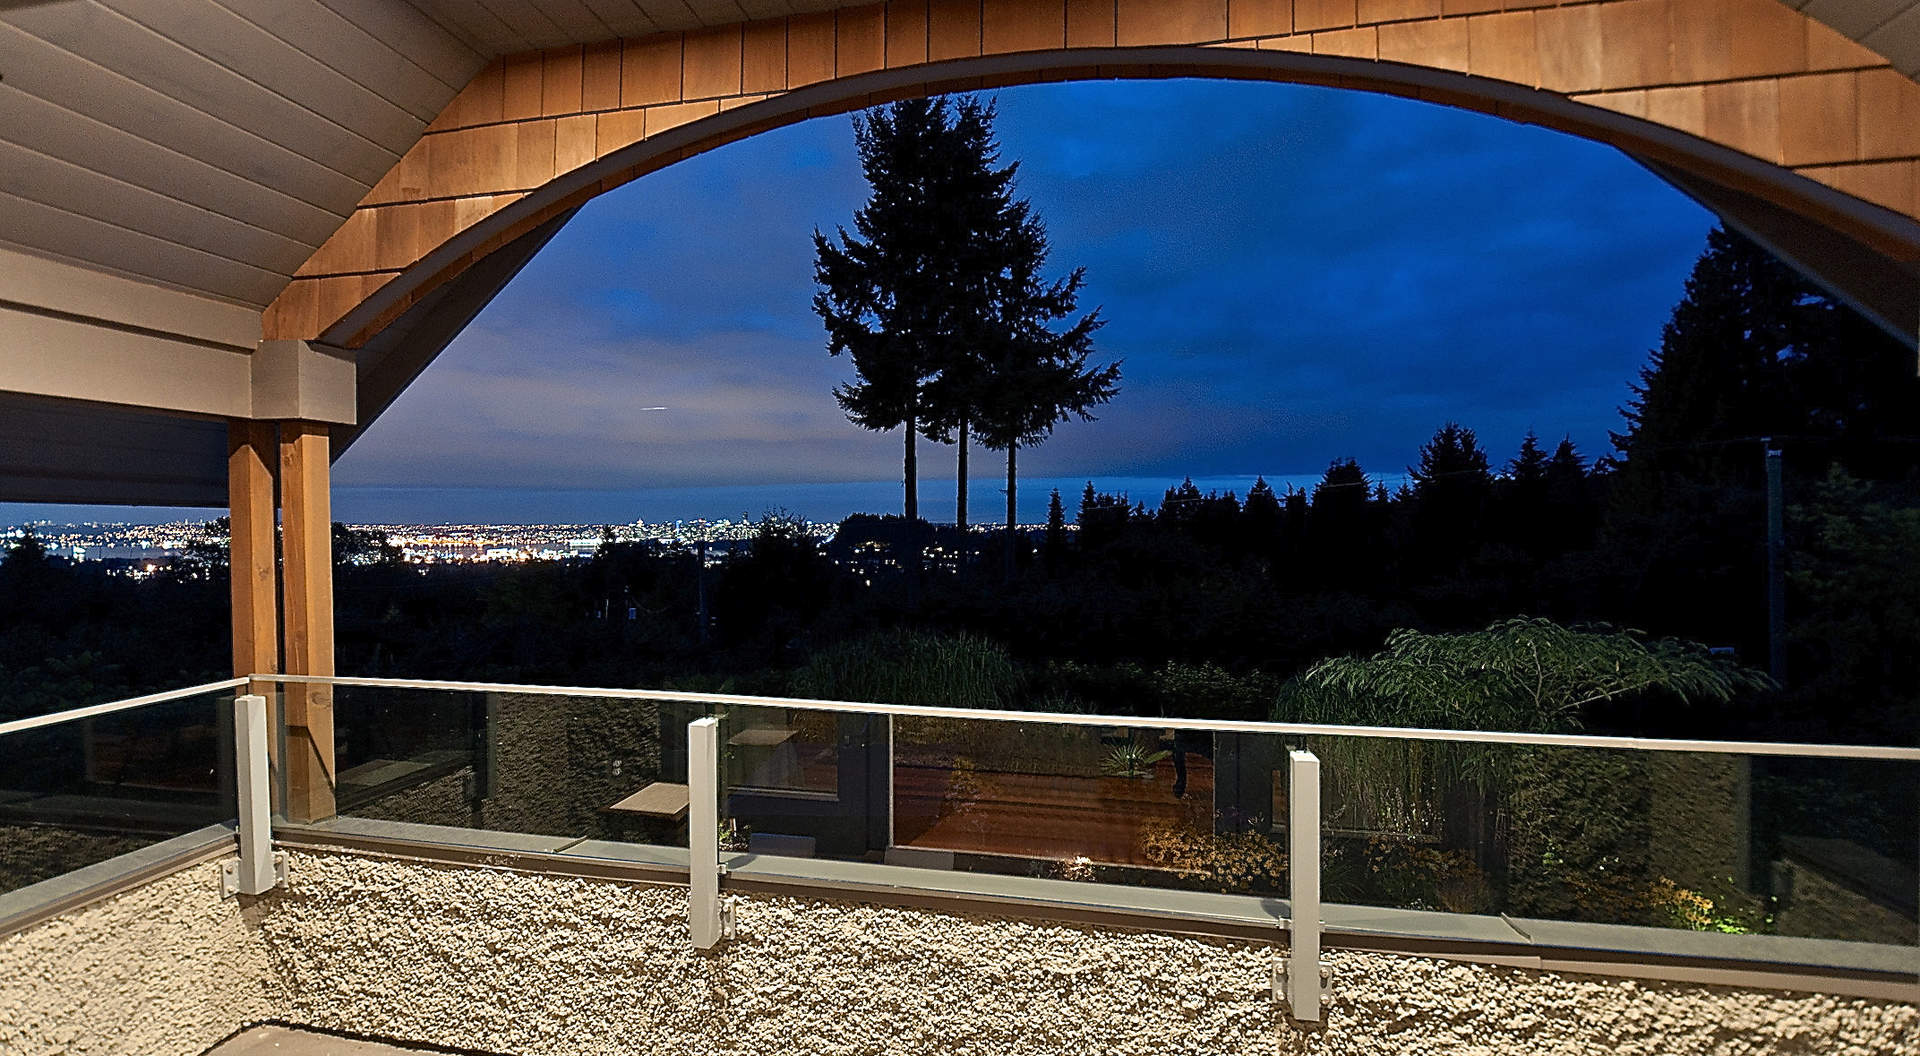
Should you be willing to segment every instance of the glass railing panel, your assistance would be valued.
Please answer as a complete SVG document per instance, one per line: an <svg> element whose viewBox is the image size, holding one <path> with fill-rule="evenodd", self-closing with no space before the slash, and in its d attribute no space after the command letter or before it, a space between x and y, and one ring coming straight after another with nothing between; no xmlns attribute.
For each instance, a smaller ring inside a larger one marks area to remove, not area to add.
<svg viewBox="0 0 1920 1056"><path fill-rule="evenodd" d="M1322 760L1322 888L1326 903L1449 914L1916 945L1916 906L1920 763L1341 735L1200 731L1148 720L1113 724L892 715L778 702L726 705L545 693L431 691L335 686L339 816L444 826L446 839L480 830L551 839L550 849L607 850L607 842L685 848L689 835L688 722L715 715L722 851L1279 898L1288 896L1288 750L1304 747Z"/></svg>
<svg viewBox="0 0 1920 1056"><path fill-rule="evenodd" d="M0 736L0 892L11 891L235 817L232 784L232 695L226 692L197 695Z"/></svg>
<svg viewBox="0 0 1920 1056"><path fill-rule="evenodd" d="M789 707L735 705L717 709L722 851L857 860L878 856L868 853L885 845L885 720L862 713Z"/></svg>
<svg viewBox="0 0 1920 1056"><path fill-rule="evenodd" d="M1285 893L1284 831L1273 826L1272 774L1285 766L1285 744L1268 736L1226 737L1147 724L1109 727L1058 723L730 707L723 722L724 836L736 850L775 855L884 862L913 867L1204 891L1277 895Z"/></svg>
<svg viewBox="0 0 1920 1056"><path fill-rule="evenodd" d="M1918 765L1904 762L1787 758L1731 753L1469 743L1391 738L1313 737L1306 744L1323 759L1325 822L1324 892L1327 902L1532 919L1915 945L1920 933L1915 911Z"/></svg>
<svg viewBox="0 0 1920 1056"><path fill-rule="evenodd" d="M1510 805L1504 801L1505 778L1521 758L1511 747L1396 738L1308 737L1301 744L1321 758L1323 774L1323 895L1327 902L1451 913L1490 914L1509 911ZM1562 817L1549 806L1543 816Z"/></svg>
<svg viewBox="0 0 1920 1056"><path fill-rule="evenodd" d="M1777 934L1920 946L1920 784L1920 763L1870 760L1754 758L1747 773L1752 822L1753 869L1756 885L1767 893L1771 929Z"/></svg>
<svg viewBox="0 0 1920 1056"><path fill-rule="evenodd" d="M336 808L337 817L441 826L449 829L553 837L560 841L603 840L684 846L686 809L686 724L706 712L704 706L607 696L403 689L344 685L332 687L337 767Z"/></svg>

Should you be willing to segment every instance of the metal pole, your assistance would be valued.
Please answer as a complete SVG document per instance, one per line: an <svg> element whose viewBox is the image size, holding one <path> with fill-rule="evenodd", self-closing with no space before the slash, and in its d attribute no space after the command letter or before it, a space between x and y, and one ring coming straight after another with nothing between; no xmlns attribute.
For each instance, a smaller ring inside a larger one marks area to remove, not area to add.
<svg viewBox="0 0 1920 1056"><path fill-rule="evenodd" d="M1785 684L1786 676L1785 640L1786 635L1785 602L1784 503L1783 499L1781 450L1773 445L1770 438L1765 443L1765 464L1767 495L1768 634L1769 644L1769 671L1774 681Z"/></svg>
<svg viewBox="0 0 1920 1056"><path fill-rule="evenodd" d="M240 695L234 699L235 763L239 850L240 856L233 886L238 893L256 895L269 890L276 885L277 874L271 846L271 804L269 790L266 699L259 695Z"/></svg>
<svg viewBox="0 0 1920 1056"><path fill-rule="evenodd" d="M718 857L718 718L709 717L692 721L688 727L689 847L689 913L692 942L697 949L710 949L721 940L724 922L719 892L720 867Z"/></svg>
<svg viewBox="0 0 1920 1056"><path fill-rule="evenodd" d="M1321 853L1320 812L1320 761L1309 750L1290 751L1288 771L1290 918L1290 945L1287 968L1287 995L1294 1020L1318 1022L1321 1018L1321 990L1320 959L1322 920L1320 889Z"/></svg>

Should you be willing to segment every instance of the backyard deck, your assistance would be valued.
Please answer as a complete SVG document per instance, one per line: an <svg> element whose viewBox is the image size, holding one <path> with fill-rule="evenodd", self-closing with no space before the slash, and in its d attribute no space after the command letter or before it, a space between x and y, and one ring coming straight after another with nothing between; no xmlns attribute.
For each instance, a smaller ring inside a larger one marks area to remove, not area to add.
<svg viewBox="0 0 1920 1056"><path fill-rule="evenodd" d="M1150 779L973 771L961 782L950 768L895 766L895 840L899 845L922 849L1049 859L1086 857L1100 864L1151 865L1141 853L1142 836L1151 830L1185 828L1212 830L1214 777L1212 761L1196 753L1188 755L1185 796L1174 798L1174 764L1162 760Z"/></svg>

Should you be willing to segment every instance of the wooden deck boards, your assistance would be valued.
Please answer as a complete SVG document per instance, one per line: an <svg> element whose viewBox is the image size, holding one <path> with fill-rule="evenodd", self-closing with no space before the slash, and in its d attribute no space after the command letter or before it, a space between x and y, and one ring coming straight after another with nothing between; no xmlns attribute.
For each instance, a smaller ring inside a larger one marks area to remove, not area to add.
<svg viewBox="0 0 1920 1056"><path fill-rule="evenodd" d="M1148 865L1140 849L1141 835L1154 828L1194 827L1212 831L1213 773L1211 760L1190 754L1185 798L1173 797L1174 770L1170 760L1160 763L1151 779L1019 774L970 771L958 782L952 770L902 765L895 768L895 840L900 845L923 849L1055 859L1084 856L1101 863Z"/></svg>

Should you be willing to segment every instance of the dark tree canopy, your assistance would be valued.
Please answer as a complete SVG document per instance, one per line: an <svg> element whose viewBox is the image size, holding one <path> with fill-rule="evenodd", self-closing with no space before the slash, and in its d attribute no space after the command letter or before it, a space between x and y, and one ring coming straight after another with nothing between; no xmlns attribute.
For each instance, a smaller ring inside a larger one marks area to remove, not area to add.
<svg viewBox="0 0 1920 1056"><path fill-rule="evenodd" d="M1911 433L1920 410L1920 386L1912 352L1742 235L1719 226L1712 231L1655 350L1621 413L1628 428L1611 436L1620 457L1638 475L1680 473L1691 478L1721 482L1750 480L1759 461L1754 454L1762 437L1775 437L1821 465L1836 458L1855 472L1874 477L1897 476L1913 466L1918 449L1884 444L1884 438Z"/></svg>
<svg viewBox="0 0 1920 1056"><path fill-rule="evenodd" d="M851 357L858 379L837 388L834 394L852 422L873 431L905 428L904 480L906 516L918 517L915 438L924 431L939 432L928 413L928 386L952 360L957 337L978 325L963 321L978 314L983 281L968 276L965 269L982 267L975 230L981 219L974 202L984 188L1012 174L983 171L989 111L973 100L913 99L872 109L854 119L856 147L871 194L854 216L854 231L814 232L817 292L812 305L826 327L829 353Z"/></svg>
<svg viewBox="0 0 1920 1056"><path fill-rule="evenodd" d="M1428 574L1445 575L1457 573L1459 564L1479 543L1494 484L1489 459L1474 431L1449 420L1420 448L1418 465L1409 468L1414 509L1414 521L1418 542L1416 559Z"/></svg>

